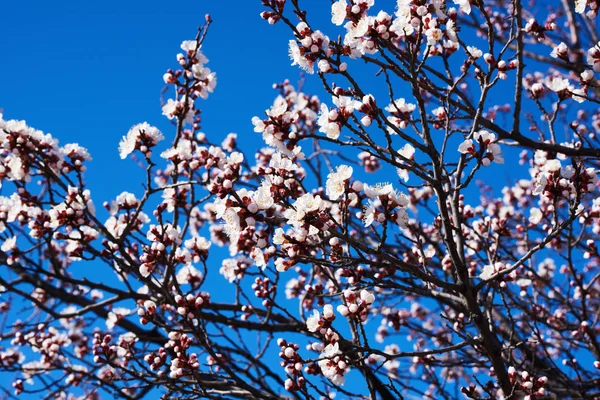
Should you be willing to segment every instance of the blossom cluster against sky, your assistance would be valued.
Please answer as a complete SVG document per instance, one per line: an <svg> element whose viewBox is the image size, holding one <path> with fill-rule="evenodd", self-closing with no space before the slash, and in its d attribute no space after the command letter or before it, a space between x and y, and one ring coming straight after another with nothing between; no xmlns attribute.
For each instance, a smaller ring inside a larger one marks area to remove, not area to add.
<svg viewBox="0 0 600 400"><path fill-rule="evenodd" d="M145 121L160 128L166 135L170 135L169 121L161 115L160 96L164 83L161 76L176 63L175 57L183 40L194 38L197 26L203 25L207 12L214 21L203 49L218 77L217 90L203 105L203 130L218 143L230 132L237 132L242 146L246 143L256 147L258 136L252 130L251 117L262 114L276 96L270 85L286 78L297 81L301 72L287 58L288 32L281 26L270 26L258 16L263 9L259 1L212 2L202 1L192 5L138 0L124 2L112 0L100 2L69 1L54 3L35 0L3 3L3 22L0 26L0 49L5 56L0 66L0 105L6 119L25 119L29 125L53 134L61 143L76 142L89 149L93 158L88 168L87 179L96 201L110 199L139 182L142 170L136 171L133 161L120 159L118 149L119 140L133 125Z"/></svg>
<svg viewBox="0 0 600 400"><path fill-rule="evenodd" d="M26 119L29 125L51 133L63 143L74 141L89 149L93 158L87 173L88 184L97 205L114 198L124 190L132 191L141 190L143 169L136 169L132 160L120 160L119 141L132 125L145 121L160 128L166 136L172 133L167 119L160 113L160 91L165 86L161 76L176 62L174 57L182 40L194 38L196 27L204 23L206 13L210 14L214 22L203 50L218 78L217 90L203 105L203 129L213 142L219 142L230 132L238 133L241 147L251 155L258 142L258 135L253 132L252 117L261 114L273 101L275 93L269 89L272 83L288 78L299 79L299 69L291 66L287 56L289 32L281 26L271 27L259 18L258 14L263 10L259 1L237 0L234 6L220 2L201 2L192 9L183 6L166 8L162 2L105 2L93 5L72 1L56 5L37 1L9 4L4 11L6 23L0 26L0 35L10 40L0 41L0 49L9 56L0 66L0 104L7 118ZM322 25L329 26L329 14L315 15L323 21ZM320 82L315 77L306 84L318 89ZM322 100L329 103L329 96L323 96Z"/></svg>
<svg viewBox="0 0 600 400"><path fill-rule="evenodd" d="M86 185L90 190L98 213L107 215L101 203L113 200L124 191L142 194L145 171L130 158L122 159L121 139L135 125L146 122L159 128L168 143L175 130L161 110L161 92L165 85L162 77L168 69L175 67L181 43L195 37L197 28L205 23L206 13L214 20L202 50L209 60L209 66L217 75L217 87L208 100L199 104L202 110L202 129L213 142L219 143L231 132L237 133L239 146L251 157L254 150L265 145L259 133L255 132L251 121L254 116L262 117L277 95L271 85L289 78L295 86L304 74L288 57L289 31L282 25L271 26L259 17L263 9L260 0L237 0L232 3L200 1L192 6L171 4L167 8L164 2L153 0L88 2L72 0L54 3L36 0L3 4L4 21L0 26L0 49L6 56L0 64L0 109L4 119L25 120L28 125L53 135L62 145L75 142L88 149L93 161L87 162ZM226 257L228 250L213 248L212 285L227 284L220 272L219 250ZM303 91L323 95L319 78L312 76L303 85ZM332 27L327 7L319 7L321 14L314 14L311 19L325 27ZM81 263L76 273L95 274L93 263ZM265 356L279 362L275 353ZM332 96L324 95L322 99L328 103ZM212 298L219 302L218 290Z"/></svg>
<svg viewBox="0 0 600 400"><path fill-rule="evenodd" d="M262 117L265 109L271 105L276 95L270 85L288 78L296 85L302 71L291 63L288 54L289 31L282 25L269 26L259 15L264 10L260 1L208 2L202 1L191 7L187 5L165 7L164 3L156 0L119 2L112 0L96 3L73 0L52 4L38 0L5 3L3 11L4 23L0 25L0 51L8 55L0 65L0 106L6 119L24 119L31 126L54 135L62 144L76 142L90 150L93 159L88 165L87 182L97 204L114 198L124 190L134 191L145 173L130 160L121 160L118 147L120 139L134 125L145 121L159 128L167 138L174 132L161 110L161 91L164 87L163 74L176 65L175 57L183 40L195 38L196 28L204 23L206 13L214 20L202 51L210 61L210 68L217 73L217 88L207 101L202 103L202 129L213 142L218 143L230 132L237 133L240 147L250 153L260 146L259 135L253 132L251 121L254 116ZM310 21L326 30L334 28L328 8L309 3ZM330 104L330 95L325 95L317 76L309 76L304 85L303 91L319 94L322 100ZM379 0L376 5L382 9L393 9L395 1Z"/></svg>
<svg viewBox="0 0 600 400"><path fill-rule="evenodd" d="M6 2L1 9L4 22L0 25L0 49L5 56L0 64L0 107L5 119L26 120L29 125L53 135L62 144L77 142L88 149L93 160L87 164L86 181L99 213L103 213L102 202L114 200L123 190L141 194L144 171L130 159L121 159L119 149L121 138L135 125L145 121L161 130L168 140L176 131L161 111L161 91L165 86L163 76L167 70L177 65L176 55L183 40L194 39L198 27L205 23L205 15L210 14L213 22L203 49L218 77L217 88L208 101L202 103L203 131L217 144L231 132L237 133L240 146L248 149L249 156L260 144L260 135L253 131L252 116L263 115L277 94L271 88L273 83L289 78L296 82L300 77L300 71L292 65L287 53L289 36L286 28L269 26L259 15L263 9L259 1L212 2L202 1L191 4L180 4L151 0L89 2L72 0L61 2L34 1ZM213 277L221 285L227 281L218 273L220 261L215 253ZM94 263L81 263L79 271L94 275ZM317 80L313 82L315 89L321 83Z"/></svg>

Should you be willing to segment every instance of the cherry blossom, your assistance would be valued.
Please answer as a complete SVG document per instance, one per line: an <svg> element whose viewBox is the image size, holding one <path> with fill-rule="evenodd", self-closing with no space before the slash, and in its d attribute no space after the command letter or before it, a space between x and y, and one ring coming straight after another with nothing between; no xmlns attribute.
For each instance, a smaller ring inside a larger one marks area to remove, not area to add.
<svg viewBox="0 0 600 400"><path fill-rule="evenodd" d="M143 153L147 155L151 147L155 146L160 141L164 139L164 137L158 129L145 122L131 128L126 137L125 135L119 145L120 158L124 159L135 150L138 149Z"/></svg>
<svg viewBox="0 0 600 400"><path fill-rule="evenodd" d="M331 12L332 16L331 20L333 24L338 25L342 25L346 17L347 10L348 4L346 0L337 0L332 6Z"/></svg>
<svg viewBox="0 0 600 400"><path fill-rule="evenodd" d="M458 392L469 398L598 398L598 332L600 201L597 197L600 119L595 78L600 52L590 21L598 11L597 0L575 1L573 11L557 1L534 5L518 1L489 3L399 0L389 5L368 0L343 0L324 4L263 0L261 18L273 26L273 35L287 34L291 62L309 75L273 84L272 101L254 105L246 133L232 134L227 119L217 128L202 127L205 99L213 102L217 76L208 66L210 15L194 39L174 44L175 61L162 75L161 111L168 120L162 132L146 122L133 126L118 144L121 159L133 154L143 179L103 200L85 180L94 152L28 126L24 121L0 119L0 261L0 312L4 316L0 338L0 371L9 372L4 389L25 396L51 392L55 398L98 399L104 392L132 399L155 394L180 398L334 398L454 398ZM267 39L255 35L263 61L276 56Z"/></svg>
<svg viewBox="0 0 600 400"><path fill-rule="evenodd" d="M342 165L338 166L335 173L330 173L327 178L326 191L328 197L332 200L337 200L344 194L345 190L346 183L352 176L353 171L352 167Z"/></svg>

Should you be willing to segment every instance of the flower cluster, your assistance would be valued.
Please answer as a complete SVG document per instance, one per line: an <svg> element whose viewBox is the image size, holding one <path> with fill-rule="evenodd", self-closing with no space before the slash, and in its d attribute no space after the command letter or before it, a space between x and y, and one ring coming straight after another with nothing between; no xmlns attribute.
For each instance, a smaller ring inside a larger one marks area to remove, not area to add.
<svg viewBox="0 0 600 400"><path fill-rule="evenodd" d="M537 378L537 379L530 375L527 371L523 371L519 374L514 367L508 367L508 373L510 378L513 383L518 383L519 388L526 393L523 400L532 400L545 397L547 393L545 386L548 381L548 378L544 376Z"/></svg>
<svg viewBox="0 0 600 400"><path fill-rule="evenodd" d="M180 87L186 85L179 80L182 78L188 81L191 92L194 97L199 97L206 99L209 93L213 92L216 86L216 74L206 67L209 59L201 52L201 43L197 40L186 40L181 43L181 49L186 53L181 53L177 54L177 60L183 70L174 72L170 69L163 77L166 84ZM169 111L176 105L172 103L166 111L162 108L166 115L175 115Z"/></svg>
<svg viewBox="0 0 600 400"><path fill-rule="evenodd" d="M297 65L310 74L314 73L314 65L318 58L324 55L329 56L333 53L329 46L330 42L329 38L320 31L312 31L308 24L302 21L296 27L296 32L298 33L297 40L289 40L289 54L292 61L292 65Z"/></svg>
<svg viewBox="0 0 600 400"><path fill-rule="evenodd" d="M305 386L306 382L302 372L305 363L298 353L300 347L298 344L290 343L280 337L277 342L278 346L280 346L280 351L279 356L282 360L280 364L284 369L289 378L285 382L285 389L289 391L294 391L302 388Z"/></svg>
<svg viewBox="0 0 600 400"><path fill-rule="evenodd" d="M252 120L255 132L262 133L263 139L266 144L274 148L291 159L297 158L301 159L303 156L301 149L297 144L308 132L315 123L320 104L317 98L301 93L296 92L292 86L287 81L278 87L281 89L281 95L276 98L271 108L266 111L267 119L261 119L255 116Z"/></svg>
<svg viewBox="0 0 600 400"><path fill-rule="evenodd" d="M546 160L546 156L543 152L536 153L536 161L541 166L535 173L533 194L538 195L542 195L548 198L552 198L555 196L568 198L576 196L578 193L591 192L595 190L598 183L598 178L595 168L589 168L581 169L572 165L562 166L560 160L556 159Z"/></svg>
<svg viewBox="0 0 600 400"><path fill-rule="evenodd" d="M328 304L323 307L323 316L317 310L313 310L313 315L308 318L306 322L307 328L310 332L315 332L319 331L321 334L325 334L327 329L331 328L331 324L335 318L332 305Z"/></svg>
<svg viewBox="0 0 600 400"><path fill-rule="evenodd" d="M408 125L411 120L411 113L416 109L416 105L406 102L404 98L400 98L395 100L394 102L384 108L390 115L387 120L392 124L392 126L399 129L405 129ZM395 133L395 129L390 126L390 133Z"/></svg>
<svg viewBox="0 0 600 400"><path fill-rule="evenodd" d="M332 100L337 109L328 110L330 109L325 104L321 104L321 111L317 123L320 127L319 131L326 134L327 137L331 139L338 139L343 125L347 121L357 108L361 107L361 103L354 100L349 96L345 96L340 94L340 95L332 97Z"/></svg>
<svg viewBox="0 0 600 400"><path fill-rule="evenodd" d="M125 135L119 145L120 158L124 159L135 150L138 150L143 153L145 157L149 158L152 154L151 149L153 147L160 141L164 139L164 137L160 131L155 127L151 126L146 122L136 125L131 128L126 136Z"/></svg>
<svg viewBox="0 0 600 400"><path fill-rule="evenodd" d="M575 11L580 14L585 13L587 17L591 18L595 18L598 13L598 9L600 9L600 3L596 0L575 0Z"/></svg>
<svg viewBox="0 0 600 400"><path fill-rule="evenodd" d="M352 176L353 168L345 165L337 166L336 172L329 174L327 178L326 189L326 193L330 200L337 200L344 195L349 186L349 180Z"/></svg>
<svg viewBox="0 0 600 400"><path fill-rule="evenodd" d="M482 166L489 166L492 161L499 164L503 164L504 160L501 148L496 142L496 135L485 130L479 130L474 133L473 137L479 144L479 151L475 148L475 144L472 139L467 139L460 144L458 148L458 151L463 154L470 154L480 158Z"/></svg>
<svg viewBox="0 0 600 400"><path fill-rule="evenodd" d="M379 184L374 186L364 185L364 193L366 197L370 199L368 205L362 213L363 222L366 228L376 222L383 223L389 220L395 221L401 227L406 227L409 219L406 209L409 203L408 199L405 195L394 190L391 184Z"/></svg>
<svg viewBox="0 0 600 400"><path fill-rule="evenodd" d="M4 180L19 182L29 182L34 174L41 172L47 174L55 174L74 172L81 173L85 171L84 162L92 159L86 149L76 144L68 144L59 148L58 141L51 136L28 126L25 121L10 120L6 121L0 112L0 188Z"/></svg>
<svg viewBox="0 0 600 400"><path fill-rule="evenodd" d="M347 317L356 318L361 321L366 321L368 314L369 308L375 300L374 295L364 289L359 292L356 292L349 289L344 292L344 304L338 305L337 310L342 316Z"/></svg>
<svg viewBox="0 0 600 400"><path fill-rule="evenodd" d="M140 257L141 264L139 268L139 272L143 277L147 277L160 265L166 265L169 263L170 251L169 247L181 245L180 228L169 224L163 225L151 225L147 234L147 238L152 244L143 248L143 253ZM185 253L181 248L177 247L177 251L184 256L184 264L189 262L190 256L189 252Z"/></svg>
<svg viewBox="0 0 600 400"><path fill-rule="evenodd" d="M164 388L175 398L213 397L276 398L286 389L293 396L332 398L354 367L367 381L342 390L345 396L395 398L417 386L423 399L450 398L460 389L469 398L520 396L531 400L573 393L585 397L594 396L600 360L595 362L600 325L592 317L600 306L599 252L600 202L597 198L600 121L594 72L600 71L600 44L593 43L573 21L583 21L549 2L544 18L516 3L498 2L489 7L469 0L397 0L393 10L373 12L375 0L336 0L325 6L340 34L334 41L308 23L317 20L302 8L302 1L264 0L264 19L285 24L294 32L288 48L294 64L318 76L331 99L327 104L284 81L273 86L277 93L264 115L251 120L262 141L255 153L242 154L246 139L229 131L202 133L200 102L215 90L216 78L201 50L210 18L194 40L182 42L177 69L166 71L163 113L171 122L172 132L160 131L146 122L133 126L118 145L121 159L133 155L146 172L143 184L104 202L105 217L97 216L84 177L90 154L76 143L60 147L55 139L18 121L0 121L0 182L7 193L0 201L0 308L4 329L0 336L0 370L14 372L14 393L40 393L40 387L62 399L94 399L103 388L131 399ZM482 166L505 163L503 152L519 147L522 168L511 170L502 189ZM597 0L576 1L576 12L595 16ZM279 369L266 355L274 348L273 332L278 332ZM89 275L81 266L89 260L101 272ZM257 342L247 346L250 331ZM67 390L77 385L77 397ZM574 110L570 100L582 103Z"/></svg>
<svg viewBox="0 0 600 400"><path fill-rule="evenodd" d="M320 360L317 362L323 375L333 383L340 386L345 383L345 374L349 372L349 366L345 357L339 349L339 342L327 345L320 354Z"/></svg>

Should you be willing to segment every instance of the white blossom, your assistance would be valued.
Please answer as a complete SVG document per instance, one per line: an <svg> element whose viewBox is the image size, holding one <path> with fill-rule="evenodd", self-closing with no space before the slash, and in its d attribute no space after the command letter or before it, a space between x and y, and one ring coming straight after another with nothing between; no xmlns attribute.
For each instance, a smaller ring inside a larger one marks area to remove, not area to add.
<svg viewBox="0 0 600 400"><path fill-rule="evenodd" d="M119 151L121 159L124 159L135 150L142 135L147 140L149 145L155 145L160 141L164 139L164 137L160 131L155 127L150 125L146 122L143 122L132 127L129 131L126 136L124 136L119 144Z"/></svg>
<svg viewBox="0 0 600 400"><path fill-rule="evenodd" d="M320 313L316 310L313 310L313 315L308 318L306 322L307 328L310 332L316 332L319 328L320 317Z"/></svg>
<svg viewBox="0 0 600 400"><path fill-rule="evenodd" d="M548 77L544 82L547 87L551 90L557 93L572 89L572 87L570 84L569 80L554 76L555 77Z"/></svg>
<svg viewBox="0 0 600 400"><path fill-rule="evenodd" d="M453 0L454 4L458 5L461 11L466 14L470 14L471 12L471 7L470 0Z"/></svg>
<svg viewBox="0 0 600 400"><path fill-rule="evenodd" d="M334 201L340 198L344 194L345 190L346 183L351 176L353 171L352 167L345 165L341 165L337 168L335 173L330 173L327 180L326 185L326 193L329 198Z"/></svg>
<svg viewBox="0 0 600 400"><path fill-rule="evenodd" d="M274 205L274 200L271 191L271 184L265 181L261 185L254 194L253 198L254 204L256 204L260 210L264 210L268 209Z"/></svg>
<svg viewBox="0 0 600 400"><path fill-rule="evenodd" d="M481 50L476 47L472 46L467 46L467 53L474 59L476 59L482 57L483 53Z"/></svg>
<svg viewBox="0 0 600 400"><path fill-rule="evenodd" d="M372 304L375 300L375 298L373 294L364 289L362 291L361 289L360 296L361 300L365 302L367 304Z"/></svg>
<svg viewBox="0 0 600 400"><path fill-rule="evenodd" d="M460 153L465 154L473 152L475 150L473 141L470 139L468 139L464 141L459 145L458 150Z"/></svg>
<svg viewBox="0 0 600 400"><path fill-rule="evenodd" d="M304 70L310 74L314 74L314 62L308 59L302 55L299 47L296 40L289 40L289 55L292 60L292 66L297 65Z"/></svg>
<svg viewBox="0 0 600 400"><path fill-rule="evenodd" d="M533 207L530 210L529 222L534 225L538 224L542 219L543 218L543 214L539 208Z"/></svg>
<svg viewBox="0 0 600 400"><path fill-rule="evenodd" d="M331 20L333 24L338 25L342 25L346 17L347 4L346 0L339 0L332 4L332 10L331 12L332 16Z"/></svg>
<svg viewBox="0 0 600 400"><path fill-rule="evenodd" d="M321 104L321 111L317 123L320 127L319 131L325 134L329 138L334 140L338 138L340 134L340 124L331 120L331 116L337 116L337 114L331 114L328 108L325 104Z"/></svg>

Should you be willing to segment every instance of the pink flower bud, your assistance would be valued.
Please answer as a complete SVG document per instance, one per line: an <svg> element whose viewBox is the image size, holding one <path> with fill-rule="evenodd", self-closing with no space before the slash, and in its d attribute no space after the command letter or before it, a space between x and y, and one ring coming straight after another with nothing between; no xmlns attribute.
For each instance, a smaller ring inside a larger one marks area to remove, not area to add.
<svg viewBox="0 0 600 400"><path fill-rule="evenodd" d="M344 305L339 305L337 308L337 310L341 315L345 317L348 316L349 312L348 307Z"/></svg>
<svg viewBox="0 0 600 400"><path fill-rule="evenodd" d="M291 358L295 356L296 352L291 347L287 347L284 352L284 354L287 358Z"/></svg>
<svg viewBox="0 0 600 400"><path fill-rule="evenodd" d="M285 390L290 391L294 388L295 384L294 383L291 379L287 378L285 382Z"/></svg>

